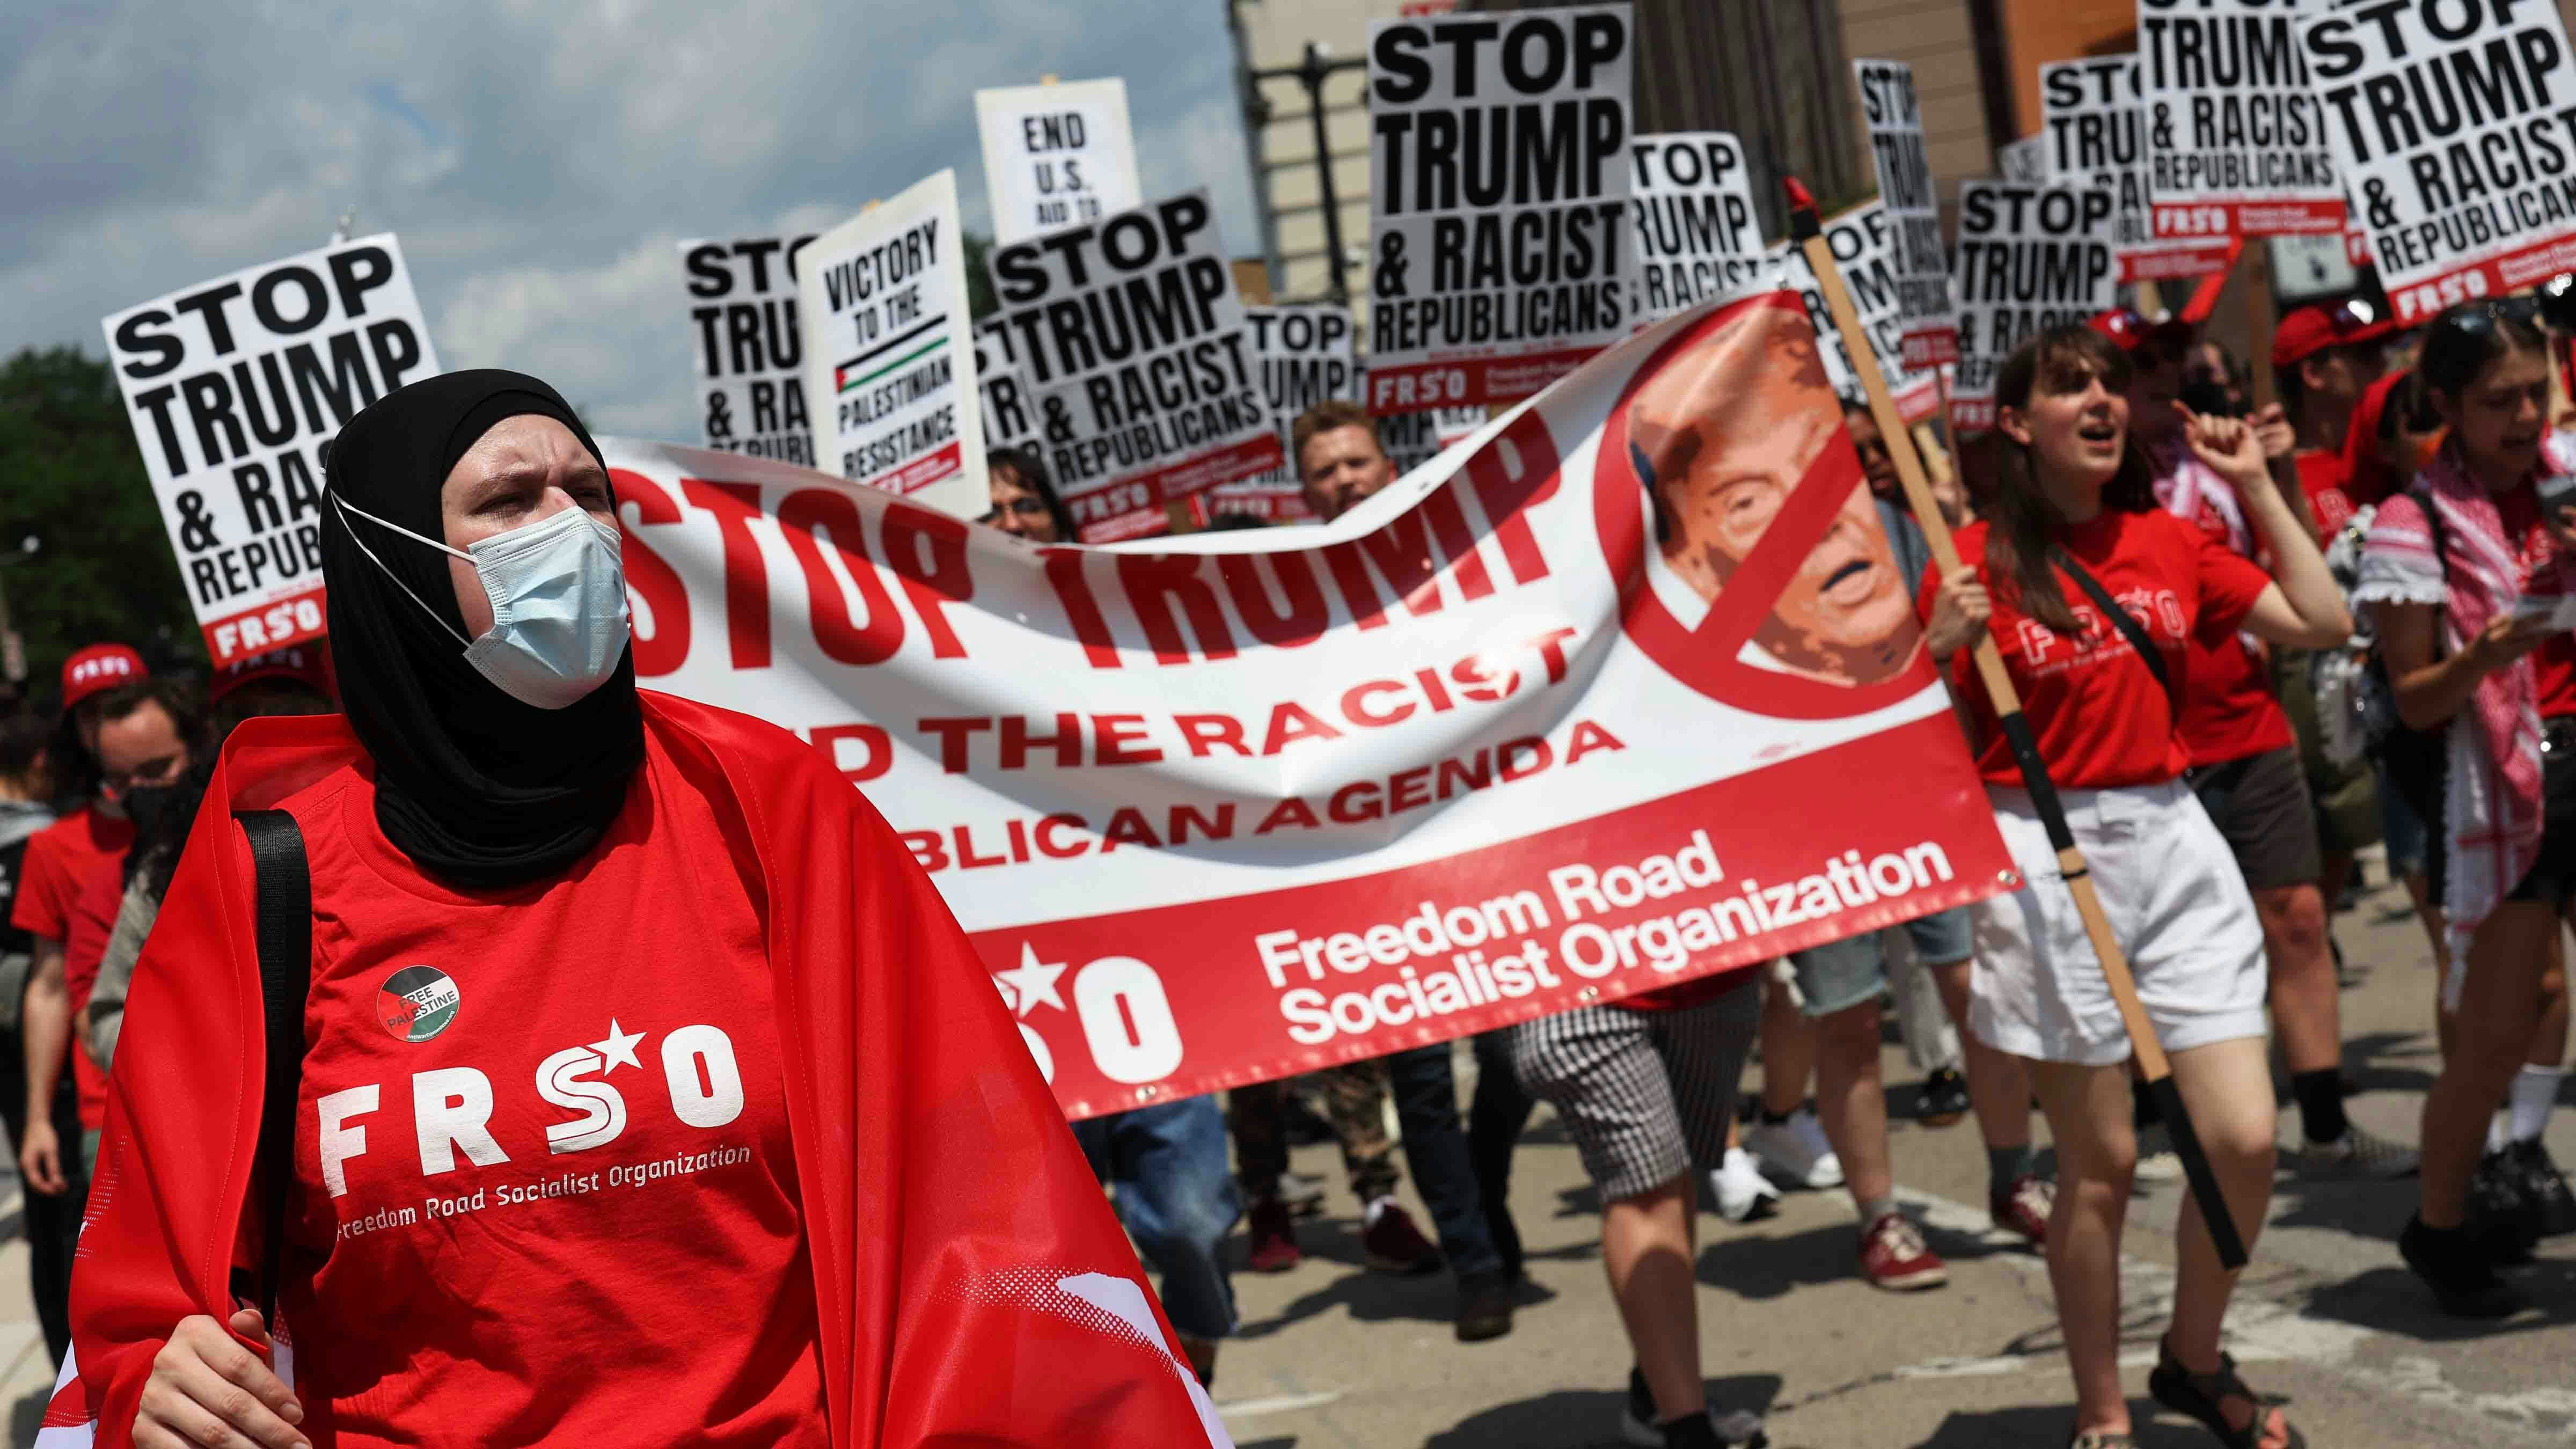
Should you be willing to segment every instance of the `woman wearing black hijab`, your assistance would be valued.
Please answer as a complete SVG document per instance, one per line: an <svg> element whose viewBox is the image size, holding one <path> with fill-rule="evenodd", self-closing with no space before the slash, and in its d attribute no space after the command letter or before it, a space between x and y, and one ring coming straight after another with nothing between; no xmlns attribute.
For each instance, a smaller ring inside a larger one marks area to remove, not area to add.
<svg viewBox="0 0 2576 1449"><path fill-rule="evenodd" d="M130 993L100 1179L74 1292L75 1356L50 1422L95 1420L106 1443L358 1446L559 1442L813 1445L1225 1443L1059 1113L956 924L885 824L809 746L753 719L634 687L612 481L599 450L559 395L533 377L481 370L405 387L351 419L329 457L323 564L345 719L252 720L228 744ZM293 815L311 865L312 967L284 1241L261 1242L253 1157L263 1068L250 854L228 814L259 807ZM281 1266L277 1340L231 1291L234 1269Z"/></svg>

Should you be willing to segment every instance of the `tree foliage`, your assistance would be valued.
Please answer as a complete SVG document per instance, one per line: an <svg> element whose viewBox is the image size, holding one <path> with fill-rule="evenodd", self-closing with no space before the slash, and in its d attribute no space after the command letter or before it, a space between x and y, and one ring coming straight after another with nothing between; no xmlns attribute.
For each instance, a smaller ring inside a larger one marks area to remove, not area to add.
<svg viewBox="0 0 2576 1449"><path fill-rule="evenodd" d="M69 346L22 350L0 367L0 558L15 559L0 568L13 626L25 639L31 693L50 691L63 656L87 643L113 638L138 648L155 670L205 668L202 644L124 407L108 364ZM32 535L40 544L34 555L21 557L22 540Z"/></svg>

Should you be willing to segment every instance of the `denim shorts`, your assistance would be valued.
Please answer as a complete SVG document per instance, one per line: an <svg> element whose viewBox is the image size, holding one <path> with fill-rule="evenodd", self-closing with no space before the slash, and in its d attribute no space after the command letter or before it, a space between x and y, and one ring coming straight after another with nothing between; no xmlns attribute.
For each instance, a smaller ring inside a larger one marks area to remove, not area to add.
<svg viewBox="0 0 2576 1449"><path fill-rule="evenodd" d="M1790 955L1804 1012L1813 1019L1828 1016L1869 1000L1888 986L1886 951L1879 932L1870 932ZM1967 907L1960 907L1913 919L1887 930L1905 933L1919 963L1945 965L1967 960L1972 954L1973 923Z"/></svg>

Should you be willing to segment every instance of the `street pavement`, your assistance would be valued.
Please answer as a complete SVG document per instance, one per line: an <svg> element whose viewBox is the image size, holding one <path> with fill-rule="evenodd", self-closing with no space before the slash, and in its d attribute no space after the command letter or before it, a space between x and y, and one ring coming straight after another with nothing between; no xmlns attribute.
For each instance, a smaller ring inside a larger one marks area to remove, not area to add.
<svg viewBox="0 0 2576 1449"><path fill-rule="evenodd" d="M1886 1051L1897 1180L1952 1272L1947 1288L1898 1296L1869 1288L1853 1274L1856 1223L1845 1193L1790 1193L1773 1219L1738 1227L1704 1211L1699 1275L1704 1362L1715 1402L1763 1411L1775 1449L2059 1449L2070 1436L2069 1392L2043 1263L1987 1228L1983 1156L1971 1121L1936 1131L1907 1120L1915 1078L1893 1041ZM1301 1225L1307 1262L1282 1276L1236 1275L1243 1332L1223 1348L1214 1395L1242 1449L1583 1449L1613 1445L1630 1357L1598 1263L1598 1207L1567 1137L1543 1107L1516 1160L1512 1206L1529 1247L1532 1283L1510 1337L1476 1346L1454 1342L1448 1277L1393 1279L1362 1268L1355 1213L1330 1147L1299 1148L1295 1165L1332 1183L1324 1214ZM2442 1319L2398 1261L2393 1239L2413 1206L2413 1183L2308 1182L2284 1172L2231 1322L2231 1350L2256 1388L2280 1396L2314 1447L2576 1444L2576 1237L2553 1241L2523 1281L2542 1311L2497 1327ZM2335 922L2348 961L2344 1024L2350 1069L2365 1090L2351 1110L2367 1126L2410 1143L2437 1060L2429 1028L2434 972L2400 890L2382 887ZM2143 1449L2183 1449L2213 1441L2194 1424L2156 1411L2144 1388L2169 1303L2176 1187L2141 1192L2127 1234L2125 1362ZM28 1444L52 1373L28 1303L14 1174L0 1190L0 1391L14 1408L9 1443ZM2576 1166L2576 1112L2559 1112L2549 1138L2558 1160ZM1474 1067L1460 1052L1462 1103Z"/></svg>

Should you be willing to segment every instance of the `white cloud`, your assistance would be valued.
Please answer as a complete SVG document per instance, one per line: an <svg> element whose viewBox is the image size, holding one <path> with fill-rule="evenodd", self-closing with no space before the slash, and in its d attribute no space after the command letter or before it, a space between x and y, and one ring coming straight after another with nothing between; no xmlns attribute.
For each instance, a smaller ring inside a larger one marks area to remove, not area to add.
<svg viewBox="0 0 2576 1449"><path fill-rule="evenodd" d="M548 377L605 429L691 440L689 344L677 239L826 227L942 166L956 167L967 224L981 229L986 213L971 98L976 87L1124 74L1148 193L1209 188L1231 247L1257 245L1222 6L1214 0L958 0L938 7L844 0L465 0L439 7L376 6L331 10L273 0L223 0L180 6L109 0L78 7L0 7L0 267L0 351L66 342L98 350L98 318L177 287L321 244L344 206L356 206L360 232L397 231L446 366L508 365Z"/></svg>

